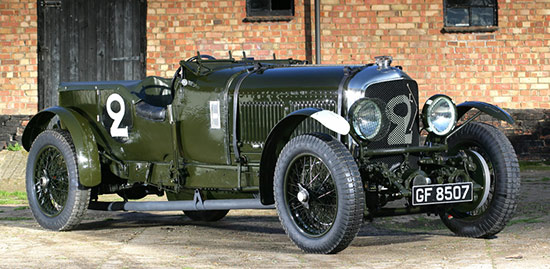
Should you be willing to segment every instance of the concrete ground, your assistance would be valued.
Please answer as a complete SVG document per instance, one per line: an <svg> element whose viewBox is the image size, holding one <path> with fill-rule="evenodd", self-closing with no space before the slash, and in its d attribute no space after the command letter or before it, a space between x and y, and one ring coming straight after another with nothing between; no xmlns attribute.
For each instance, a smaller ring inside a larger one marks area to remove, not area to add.
<svg viewBox="0 0 550 269"><path fill-rule="evenodd" d="M68 232L53 232L42 229L34 220L24 200L0 200L0 268L202 268L206 267L243 268L271 268L275 267L314 268L338 267L353 268L550 268L550 170L522 171L522 191L516 215L505 229L493 239L473 239L454 236L440 221L438 217L422 215L382 218L364 224L358 236L347 249L336 255L320 255L304 254L289 240L281 226L274 210L232 210L227 217L217 223L194 222L178 212L154 213L89 211L85 219L76 230ZM6 184L13 184L21 179L0 179L0 190L6 190ZM7 158L1 159L5 151L0 151L0 168Z"/></svg>
<svg viewBox="0 0 550 269"><path fill-rule="evenodd" d="M17 151L0 150L0 190L7 191L16 191L25 189L24 182L25 173L26 161L28 154L25 150Z"/></svg>

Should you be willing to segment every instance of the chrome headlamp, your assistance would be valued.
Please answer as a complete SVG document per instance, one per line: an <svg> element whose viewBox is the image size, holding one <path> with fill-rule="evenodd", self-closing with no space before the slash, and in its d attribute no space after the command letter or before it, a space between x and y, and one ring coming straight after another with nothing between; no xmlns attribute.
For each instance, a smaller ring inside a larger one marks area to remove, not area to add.
<svg viewBox="0 0 550 269"><path fill-rule="evenodd" d="M440 136L446 135L453 130L456 124L457 120L457 110L455 105L452 101L450 97L443 95L434 95L427 100L422 110L423 120L424 125L427 130L428 131Z"/></svg>
<svg viewBox="0 0 550 269"><path fill-rule="evenodd" d="M384 127L387 121L383 103L381 100L369 98L361 98L352 105L348 113L348 117L352 127L353 134L361 139L373 141L377 140L384 135Z"/></svg>

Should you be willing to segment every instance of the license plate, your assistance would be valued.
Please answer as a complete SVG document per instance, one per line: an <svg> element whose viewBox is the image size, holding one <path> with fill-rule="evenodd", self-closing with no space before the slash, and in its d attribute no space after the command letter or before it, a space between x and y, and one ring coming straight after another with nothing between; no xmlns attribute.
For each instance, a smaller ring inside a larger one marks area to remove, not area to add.
<svg viewBox="0 0 550 269"><path fill-rule="evenodd" d="M465 202L469 202L473 200L473 182L467 182L465 183L461 183L439 184L429 185L413 186L412 202L413 206L424 205L439 204L452 203Z"/></svg>

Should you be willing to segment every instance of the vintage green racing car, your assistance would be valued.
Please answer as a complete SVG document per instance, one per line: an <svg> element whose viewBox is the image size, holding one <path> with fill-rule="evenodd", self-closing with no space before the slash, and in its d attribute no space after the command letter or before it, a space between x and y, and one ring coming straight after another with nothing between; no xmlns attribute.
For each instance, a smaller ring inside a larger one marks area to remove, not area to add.
<svg viewBox="0 0 550 269"><path fill-rule="evenodd" d="M140 81L115 81L62 83L59 88L59 105L42 110L30 120L23 134L23 146L29 153L26 174L26 188L30 207L37 222L44 228L54 230L70 230L79 224L87 210L183 211L190 219L201 221L218 221L232 209L276 208L283 227L292 241L306 253L336 253L346 248L355 237L363 221L374 217L421 213L439 214L444 224L457 235L481 238L491 237L503 229L515 210L520 184L518 161L511 143L501 131L491 125L473 121L482 113L512 124L513 120L507 112L491 104L471 101L456 105L446 94L429 97L420 110L417 83L397 66L391 66L391 56L377 57L375 63L355 66L311 65L303 61L289 59L255 60L249 57L220 59L198 54L181 62L173 78L149 77ZM98 196L113 193L120 195L125 202L100 202ZM143 198L149 194L166 195L168 201L129 201ZM391 206L398 199L402 207Z"/></svg>

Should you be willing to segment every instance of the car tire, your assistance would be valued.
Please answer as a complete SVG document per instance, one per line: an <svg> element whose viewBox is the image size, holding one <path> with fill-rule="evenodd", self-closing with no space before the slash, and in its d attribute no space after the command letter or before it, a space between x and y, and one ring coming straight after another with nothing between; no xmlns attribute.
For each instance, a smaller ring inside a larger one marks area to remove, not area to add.
<svg viewBox="0 0 550 269"><path fill-rule="evenodd" d="M346 248L355 237L362 223L365 205L364 193L359 170L352 156L343 144L330 135L316 133L298 136L293 139L284 147L279 156L276 166L274 180L274 187L275 203L283 228L292 241L305 252L312 253L336 253Z"/></svg>
<svg viewBox="0 0 550 269"><path fill-rule="evenodd" d="M183 211L186 216L195 221L200 221L211 222L218 221L225 217L228 214L229 210L209 210L205 211Z"/></svg>
<svg viewBox="0 0 550 269"><path fill-rule="evenodd" d="M80 223L87 210L90 197L90 189L82 186L79 182L79 178L76 154L70 135L67 131L57 130L46 130L37 137L30 150L26 170L26 188L29 205L34 217L43 228L58 231L71 230Z"/></svg>
<svg viewBox="0 0 550 269"><path fill-rule="evenodd" d="M489 238L500 232L511 218L515 210L520 189L520 178L518 161L513 147L505 135L496 128L487 124L475 122L467 125L449 138L449 149L451 153L461 150L477 152L486 162L490 178L489 192L486 198L472 211L459 210L460 205L454 207L447 208L439 214L443 222L451 231L460 236L480 238Z"/></svg>

